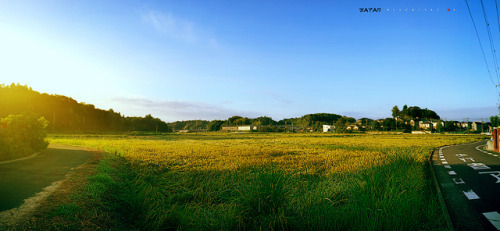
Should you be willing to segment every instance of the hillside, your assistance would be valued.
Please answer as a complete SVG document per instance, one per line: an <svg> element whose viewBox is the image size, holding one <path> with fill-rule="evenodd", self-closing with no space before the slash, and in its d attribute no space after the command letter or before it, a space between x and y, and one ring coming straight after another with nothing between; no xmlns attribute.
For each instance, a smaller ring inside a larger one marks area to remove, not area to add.
<svg viewBox="0 0 500 231"><path fill-rule="evenodd" d="M88 132L95 131L155 131L168 132L170 130L167 124L161 120L150 115L143 117L127 117L111 109L106 111L98 108L91 104L80 103L73 99L66 96L43 93L34 90L30 87L12 83L11 85L0 84L0 119L11 114L20 114L26 112L35 113L46 118L49 122L48 131L55 132L63 132L84 131Z"/></svg>

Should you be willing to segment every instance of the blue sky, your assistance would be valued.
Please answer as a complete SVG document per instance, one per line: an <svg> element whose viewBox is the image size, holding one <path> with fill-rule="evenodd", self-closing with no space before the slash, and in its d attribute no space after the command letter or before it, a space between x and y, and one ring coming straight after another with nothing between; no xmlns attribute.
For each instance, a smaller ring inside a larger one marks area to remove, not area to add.
<svg viewBox="0 0 500 231"><path fill-rule="evenodd" d="M435 110L442 118L459 120L487 118L497 113L497 90L489 77L472 23L464 1L451 0L409 1L127 1L0 1L0 71L0 83L20 82L42 92L65 95L104 109L112 108L129 116L143 116L149 113L166 121L197 119L224 119L233 115L253 117L270 116L276 120L321 112L334 113L355 117L383 118L390 116L392 106L414 105ZM470 5L494 80L498 85L480 1L469 1ZM495 46L499 47L500 35L494 0L483 0ZM360 13L359 8L377 7L383 10L378 13Z"/></svg>

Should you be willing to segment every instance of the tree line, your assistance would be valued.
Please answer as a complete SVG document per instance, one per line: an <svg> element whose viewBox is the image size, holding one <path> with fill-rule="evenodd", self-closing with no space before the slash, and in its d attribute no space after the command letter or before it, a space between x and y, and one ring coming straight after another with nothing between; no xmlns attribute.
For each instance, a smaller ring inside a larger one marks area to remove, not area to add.
<svg viewBox="0 0 500 231"><path fill-rule="evenodd" d="M0 84L0 113L0 117L5 117L9 115L18 115L24 113L33 113L43 117L48 121L47 129L52 132L97 131L152 131L167 132L171 131L167 124L163 121L150 115L143 117L126 117L111 109L107 110L98 109L93 104L79 103L70 97L59 95L52 95L38 92L25 85L16 84L12 83L11 85Z"/></svg>
<svg viewBox="0 0 500 231"><path fill-rule="evenodd" d="M98 131L149 131L168 132L185 130L186 131L220 131L223 126L256 125L261 132L280 132L293 130L312 131L322 131L324 124L335 125L336 132L347 132L354 124L364 130L384 131L405 130L413 130L418 129L418 121L440 121L439 115L430 109L404 105L401 111L397 105L392 108L392 117L379 120L364 118L357 120L355 118L331 113L316 113L294 118L286 118L278 121L266 116L251 118L240 116L233 116L223 120L192 120L167 123L149 114L143 117L127 117L112 109L106 110L98 109L93 104L80 103L70 97L59 95L52 95L44 93L40 93L25 85L15 84L9 85L0 84L0 118L10 115L17 115L27 112L36 114L45 118L48 122L47 130L51 132ZM438 123L439 130L448 131L461 130L453 121L444 121L443 124ZM408 122L414 121L413 126ZM497 121L493 117L490 121Z"/></svg>

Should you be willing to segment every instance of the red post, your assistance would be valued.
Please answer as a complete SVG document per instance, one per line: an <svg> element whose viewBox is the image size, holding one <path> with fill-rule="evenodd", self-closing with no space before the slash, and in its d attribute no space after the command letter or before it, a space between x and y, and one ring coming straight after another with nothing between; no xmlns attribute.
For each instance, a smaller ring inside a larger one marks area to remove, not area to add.
<svg viewBox="0 0 500 231"><path fill-rule="evenodd" d="M499 141L498 137L499 139L498 134L499 136L498 131L500 129L495 128L495 130L494 128L492 132L494 147L494 151L497 152L499 151L499 144L498 141Z"/></svg>

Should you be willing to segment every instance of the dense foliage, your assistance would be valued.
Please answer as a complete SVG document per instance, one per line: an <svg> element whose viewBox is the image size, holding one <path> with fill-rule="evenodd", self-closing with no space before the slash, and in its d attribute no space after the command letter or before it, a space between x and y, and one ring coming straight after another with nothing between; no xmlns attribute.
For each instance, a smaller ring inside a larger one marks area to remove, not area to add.
<svg viewBox="0 0 500 231"><path fill-rule="evenodd" d="M420 107L416 106L412 106L408 107L407 105L404 105L402 110L400 111L398 107L394 106L392 110L392 116L394 117L398 117L398 116L404 119L410 119L429 120L439 120L440 116L435 112L431 110L426 108L422 109Z"/></svg>
<svg viewBox="0 0 500 231"><path fill-rule="evenodd" d="M126 117L110 109L108 111L96 108L91 104L79 103L75 100L66 96L43 94L33 90L29 87L16 84L6 85L0 84L0 117L4 117L12 114L20 114L26 112L30 112L35 113L44 117L49 121L48 130L53 132L70 131L157 131L166 132L170 130L167 124L159 119L148 115L144 117Z"/></svg>
<svg viewBox="0 0 500 231"><path fill-rule="evenodd" d="M49 144L45 140L46 134L47 120L43 117L36 116L35 114L25 114L18 115L10 115L5 118L1 119L0 138L0 161L14 159L26 156L40 150L44 149Z"/></svg>

